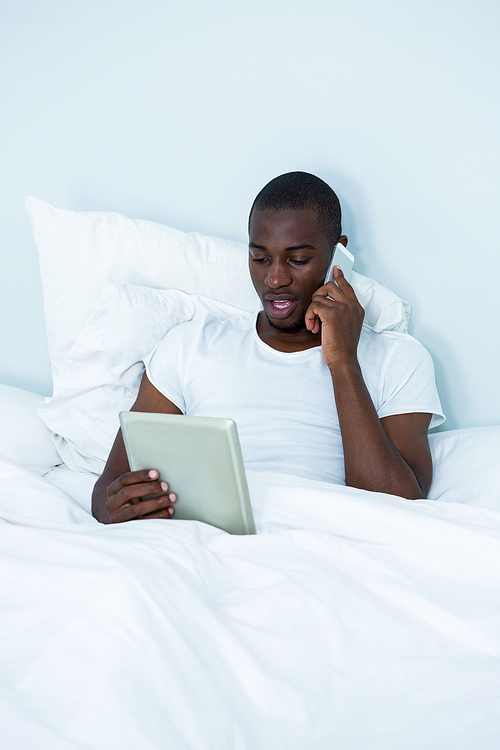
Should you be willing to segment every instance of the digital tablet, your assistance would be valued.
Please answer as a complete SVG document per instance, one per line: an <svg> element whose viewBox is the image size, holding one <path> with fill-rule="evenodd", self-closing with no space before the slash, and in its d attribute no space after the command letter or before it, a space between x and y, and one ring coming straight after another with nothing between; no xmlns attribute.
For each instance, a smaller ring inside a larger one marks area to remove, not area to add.
<svg viewBox="0 0 500 750"><path fill-rule="evenodd" d="M173 519L195 520L205 522L233 534L256 534L255 526L236 425L231 419L148 413L132 411L119 413L121 428L131 470L158 469L160 480L168 482L169 490L177 494Z"/></svg>

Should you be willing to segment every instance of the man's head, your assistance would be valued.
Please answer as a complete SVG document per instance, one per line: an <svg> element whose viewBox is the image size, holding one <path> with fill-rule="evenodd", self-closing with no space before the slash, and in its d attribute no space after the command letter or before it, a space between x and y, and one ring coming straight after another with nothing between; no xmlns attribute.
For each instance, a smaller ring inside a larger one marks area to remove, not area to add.
<svg viewBox="0 0 500 750"><path fill-rule="evenodd" d="M283 174L273 179L256 196L249 215L249 234L253 214L255 210L267 210L276 211L302 209L314 210L317 214L319 224L322 230L329 240L332 250L342 234L341 223L341 209L338 197L328 184L314 175L300 171Z"/></svg>
<svg viewBox="0 0 500 750"><path fill-rule="evenodd" d="M285 332L295 332L305 329L304 316L314 293L323 283L335 244L340 240L346 246L347 238L341 235L341 212L339 200L333 191L325 182L311 174L300 172L292 172L274 179L260 191L253 204L249 219L250 272L255 288L261 299L267 321L272 328Z"/></svg>

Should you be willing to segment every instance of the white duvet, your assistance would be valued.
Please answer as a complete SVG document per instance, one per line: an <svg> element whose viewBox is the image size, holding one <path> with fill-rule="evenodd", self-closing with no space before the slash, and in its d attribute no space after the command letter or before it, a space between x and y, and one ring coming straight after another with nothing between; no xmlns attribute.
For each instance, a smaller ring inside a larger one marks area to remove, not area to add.
<svg viewBox="0 0 500 750"><path fill-rule="evenodd" d="M78 501L46 479L6 461L1 461L0 507L1 633L1 747L6 750L171 750L498 750L500 743L500 512L446 502L416 501L269 474L248 475L259 535L238 538L197 522L152 520L111 526L99 525L84 508L93 478L75 474L60 481Z"/></svg>

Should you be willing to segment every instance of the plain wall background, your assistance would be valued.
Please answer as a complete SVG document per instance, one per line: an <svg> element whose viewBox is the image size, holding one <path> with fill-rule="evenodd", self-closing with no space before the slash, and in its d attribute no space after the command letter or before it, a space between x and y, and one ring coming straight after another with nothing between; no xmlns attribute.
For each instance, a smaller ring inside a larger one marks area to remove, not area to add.
<svg viewBox="0 0 500 750"><path fill-rule="evenodd" d="M493 0L421 0L417 3L388 0L282 0L165 2L161 0L3 0L0 4L1 120L0 381L48 394L52 393L36 254L23 199L29 194L71 210L108 210L245 242L247 214L255 194L272 176L296 169L315 172L338 192L357 269L392 288L414 306L411 331L432 353L448 428L500 423L500 359L498 340L500 133L500 6Z"/></svg>

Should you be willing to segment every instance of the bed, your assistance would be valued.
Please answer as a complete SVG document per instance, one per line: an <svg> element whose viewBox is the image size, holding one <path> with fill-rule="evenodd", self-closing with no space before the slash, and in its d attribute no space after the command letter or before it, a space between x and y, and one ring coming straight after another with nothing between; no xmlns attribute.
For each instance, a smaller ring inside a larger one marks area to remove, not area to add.
<svg viewBox="0 0 500 750"><path fill-rule="evenodd" d="M429 436L436 471L428 500L411 502L397 497L271 473L247 473L258 534L240 538L198 522L153 520L110 526L99 525L90 513L90 496L117 428L119 410L131 408L142 372L142 359L173 324L210 312L223 317L257 309L242 245L107 213L74 213L28 198L27 205L39 254L54 392L50 399L9 386L0 386L3 429L0 441L1 697L2 748L49 750L402 750L497 750L500 742L500 426L437 432ZM373 330L407 330L410 307L389 290L358 274L352 279Z"/></svg>

